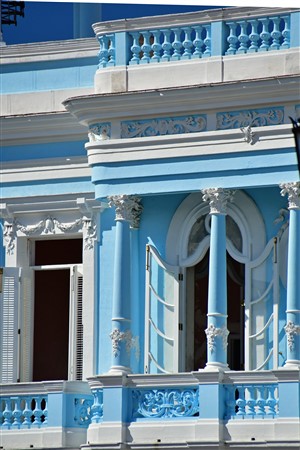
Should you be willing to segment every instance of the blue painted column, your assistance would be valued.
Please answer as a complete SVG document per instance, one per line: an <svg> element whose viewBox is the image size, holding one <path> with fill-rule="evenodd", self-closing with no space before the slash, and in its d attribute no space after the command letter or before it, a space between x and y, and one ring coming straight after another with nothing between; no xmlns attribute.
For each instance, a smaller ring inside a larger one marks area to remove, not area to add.
<svg viewBox="0 0 300 450"><path fill-rule="evenodd" d="M207 339L207 363L205 369L218 370L228 370L227 359L227 339L229 333L227 329L227 278L226 255L226 210L227 202L231 199L233 192L217 188L210 188L202 191L204 201L208 201L210 206L211 224L210 247L209 270L208 302L207 325L206 333Z"/></svg>
<svg viewBox="0 0 300 450"><path fill-rule="evenodd" d="M139 197L123 195L108 197L109 205L116 208L116 224L115 247L113 282L112 307L112 331L110 335L112 342L112 364L109 372L125 374L131 373L130 360L131 350L134 346L135 342L131 329L131 263L130 228L137 228L142 208Z"/></svg>
<svg viewBox="0 0 300 450"><path fill-rule="evenodd" d="M289 226L288 257L287 288L287 303L286 318L287 322L285 329L287 340L287 360L285 364L285 368L300 368L300 182L280 184L281 190L281 196L288 195L290 215Z"/></svg>

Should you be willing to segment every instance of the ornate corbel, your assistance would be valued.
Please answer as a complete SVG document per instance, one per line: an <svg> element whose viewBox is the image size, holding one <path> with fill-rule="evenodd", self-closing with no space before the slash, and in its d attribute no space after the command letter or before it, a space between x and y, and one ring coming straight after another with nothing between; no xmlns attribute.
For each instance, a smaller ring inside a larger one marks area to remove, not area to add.
<svg viewBox="0 0 300 450"><path fill-rule="evenodd" d="M4 238L4 245L6 248L6 253L11 256L14 252L15 247L16 243L16 230L15 223L14 219L6 219L4 222L3 234Z"/></svg>

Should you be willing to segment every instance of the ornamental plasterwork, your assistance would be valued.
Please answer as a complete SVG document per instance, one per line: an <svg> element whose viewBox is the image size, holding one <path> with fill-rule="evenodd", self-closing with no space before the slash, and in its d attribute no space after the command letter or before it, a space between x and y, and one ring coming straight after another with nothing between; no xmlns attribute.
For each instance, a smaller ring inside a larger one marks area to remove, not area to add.
<svg viewBox="0 0 300 450"><path fill-rule="evenodd" d="M89 128L88 134L89 142L93 143L94 142L110 139L111 133L111 124L109 123L97 123L99 124L94 124L91 126Z"/></svg>
<svg viewBox="0 0 300 450"><path fill-rule="evenodd" d="M284 183L280 184L281 192L280 192L282 196L288 195L289 206L287 207L290 209L299 209L300 207L300 182L292 182L290 183Z"/></svg>
<svg viewBox="0 0 300 450"><path fill-rule="evenodd" d="M125 121L121 122L121 138L146 137L189 133L205 131L206 129L206 116L202 115L191 115L184 117L177 117L153 119L133 121Z"/></svg>
<svg viewBox="0 0 300 450"><path fill-rule="evenodd" d="M244 137L244 141L252 145L256 143L258 141L258 137L257 136L253 131L251 127L252 126L247 126L249 127L243 127L239 129L242 131Z"/></svg>
<svg viewBox="0 0 300 450"><path fill-rule="evenodd" d="M73 231L78 231L82 226L84 237L84 248L89 249L93 248L96 235L96 225L93 219L91 218L82 217L70 223L64 223L51 216L48 216L37 223L33 225L25 225L14 219L4 221L4 241L7 253L11 256L14 252L15 246L15 240L18 232L26 236L43 235L53 235L59 232L65 233Z"/></svg>
<svg viewBox="0 0 300 450"><path fill-rule="evenodd" d="M199 390L196 388L188 388L176 389L158 389L136 390L132 391L133 407L133 417L158 418L183 417L191 417L199 415Z"/></svg>
<svg viewBox="0 0 300 450"><path fill-rule="evenodd" d="M119 355L120 351L120 343L125 342L126 353L130 354L131 350L135 350L135 355L138 361L140 354L139 338L137 337L133 337L133 336L130 330L125 330L127 331L122 332L116 328L110 333L110 337L112 341L112 351L114 356L116 357Z"/></svg>
<svg viewBox="0 0 300 450"><path fill-rule="evenodd" d="M115 207L116 211L116 216L115 220L125 221L129 222L131 228L135 229L139 227L140 219L143 208L141 204L141 198L136 196L130 196L123 194L125 195L109 196L108 199L110 207Z"/></svg>
<svg viewBox="0 0 300 450"><path fill-rule="evenodd" d="M232 201L233 197L235 191L226 189L218 188L210 188L202 190L203 197L202 197L204 202L209 202L210 209L210 213L215 214L226 214L227 210L227 202Z"/></svg>
<svg viewBox="0 0 300 450"><path fill-rule="evenodd" d="M294 349L294 339L296 335L300 335L300 325L296 325L291 321L290 320L284 328L285 332L287 336L287 342L288 346L291 351Z"/></svg>
<svg viewBox="0 0 300 450"><path fill-rule="evenodd" d="M277 107L270 109L265 109L247 110L241 111L223 112L217 113L217 130L251 127L255 127L275 125L282 124L284 119L284 111L283 107Z"/></svg>
<svg viewBox="0 0 300 450"><path fill-rule="evenodd" d="M228 344L228 340L227 340L229 333L228 329L224 326L221 328L216 328L213 324L209 324L205 331L207 337L208 347L212 353L215 349L216 345L215 340L216 337L220 337L222 338L223 348L225 351Z"/></svg>

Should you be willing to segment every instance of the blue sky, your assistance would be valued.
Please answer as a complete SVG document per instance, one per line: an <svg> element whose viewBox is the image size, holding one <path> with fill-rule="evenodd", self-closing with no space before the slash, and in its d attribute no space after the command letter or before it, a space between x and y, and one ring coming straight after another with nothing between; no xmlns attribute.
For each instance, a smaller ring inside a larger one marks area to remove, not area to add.
<svg viewBox="0 0 300 450"><path fill-rule="evenodd" d="M3 37L6 44L13 44L33 42L55 40L71 39L73 36L73 3L51 2L25 1L25 18L18 18L18 25L3 26ZM143 4L107 3L103 3L102 12L102 20L106 21L115 19L148 16L163 14L196 11L203 9L213 8L213 6L209 6L169 5ZM94 22L98 22L97 17Z"/></svg>

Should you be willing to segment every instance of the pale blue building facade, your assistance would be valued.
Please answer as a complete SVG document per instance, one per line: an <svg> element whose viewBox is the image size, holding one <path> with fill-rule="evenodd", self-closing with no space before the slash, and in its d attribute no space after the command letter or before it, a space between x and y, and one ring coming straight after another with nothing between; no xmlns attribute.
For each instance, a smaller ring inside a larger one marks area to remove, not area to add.
<svg viewBox="0 0 300 450"><path fill-rule="evenodd" d="M300 185L294 138L289 117L300 117L299 78L299 9L245 7L93 23L95 37L2 47L2 78L1 295L1 370L0 437L3 448L177 449L182 448L299 448L300 376Z"/></svg>

